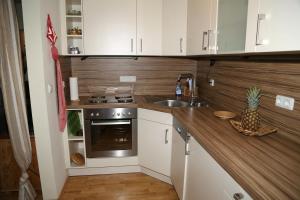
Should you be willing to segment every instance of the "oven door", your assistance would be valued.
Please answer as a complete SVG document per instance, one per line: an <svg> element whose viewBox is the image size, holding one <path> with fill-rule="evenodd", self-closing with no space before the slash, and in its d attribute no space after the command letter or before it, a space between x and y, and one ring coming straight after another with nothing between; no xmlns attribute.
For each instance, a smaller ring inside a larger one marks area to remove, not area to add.
<svg viewBox="0 0 300 200"><path fill-rule="evenodd" d="M86 142L86 152L88 158L107 157L120 157L133 156L137 155L137 119L119 119L121 120L112 119L110 120L85 120L85 126L86 130L85 134Z"/></svg>

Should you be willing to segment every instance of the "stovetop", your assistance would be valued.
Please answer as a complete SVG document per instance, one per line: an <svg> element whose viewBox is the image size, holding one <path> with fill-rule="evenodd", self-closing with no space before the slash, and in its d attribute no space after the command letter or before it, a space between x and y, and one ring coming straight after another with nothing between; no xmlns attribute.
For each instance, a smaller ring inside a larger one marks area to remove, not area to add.
<svg viewBox="0 0 300 200"><path fill-rule="evenodd" d="M132 95L128 94L120 94L118 95L106 95L100 96L102 95L96 96L92 96L88 98L88 103L91 104L99 104L114 103L118 104L119 103L134 103L134 97Z"/></svg>

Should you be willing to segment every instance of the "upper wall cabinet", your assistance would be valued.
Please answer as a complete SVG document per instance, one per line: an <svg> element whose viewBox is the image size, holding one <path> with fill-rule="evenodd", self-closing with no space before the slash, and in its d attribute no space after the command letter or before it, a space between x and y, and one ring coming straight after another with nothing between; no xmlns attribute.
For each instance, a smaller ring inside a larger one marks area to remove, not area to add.
<svg viewBox="0 0 300 200"><path fill-rule="evenodd" d="M249 0L247 29L246 48L246 52L259 52L282 51L287 51L300 50L300 5L300 1L298 0Z"/></svg>
<svg viewBox="0 0 300 200"><path fill-rule="evenodd" d="M162 50L161 46L162 40L162 0L137 0L137 55L161 55Z"/></svg>
<svg viewBox="0 0 300 200"><path fill-rule="evenodd" d="M136 55L136 0L83 0L84 33L84 47L86 55Z"/></svg>
<svg viewBox="0 0 300 200"><path fill-rule="evenodd" d="M186 55L186 46L187 24L187 0L163 0L163 21L162 26L163 32L162 41L163 55Z"/></svg>
<svg viewBox="0 0 300 200"><path fill-rule="evenodd" d="M248 0L219 0L218 5L218 14L217 49L217 54L228 53L243 53L245 50L246 32L247 24L247 20Z"/></svg>
<svg viewBox="0 0 300 200"><path fill-rule="evenodd" d="M216 53L216 29L217 23L216 25L217 19L217 0L188 0L188 13L187 36L187 55L194 55L211 54Z"/></svg>

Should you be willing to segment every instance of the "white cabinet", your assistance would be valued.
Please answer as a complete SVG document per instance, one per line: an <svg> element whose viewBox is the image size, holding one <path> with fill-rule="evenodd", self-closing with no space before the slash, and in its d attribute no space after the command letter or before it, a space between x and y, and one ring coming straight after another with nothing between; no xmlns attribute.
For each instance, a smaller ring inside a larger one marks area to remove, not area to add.
<svg viewBox="0 0 300 200"><path fill-rule="evenodd" d="M216 30L217 22L216 24L217 18L217 0L188 0L188 9L187 38L187 55L193 55L210 54L216 52Z"/></svg>
<svg viewBox="0 0 300 200"><path fill-rule="evenodd" d="M172 128L171 124L162 124L167 123L172 116L169 114L148 110L143 109L139 109L138 116L138 157L140 165L151 170L170 177L171 154L172 140ZM157 120L162 119L159 121Z"/></svg>
<svg viewBox="0 0 300 200"><path fill-rule="evenodd" d="M86 55L136 55L136 0L83 0L84 32L84 47Z"/></svg>
<svg viewBox="0 0 300 200"><path fill-rule="evenodd" d="M162 30L162 0L137 0L137 55L161 55Z"/></svg>
<svg viewBox="0 0 300 200"><path fill-rule="evenodd" d="M186 200L197 200L201 199L218 200L218 199L227 200L233 199L234 194L239 194L243 196L242 200L250 200L251 198L233 179L204 149L192 136L189 144L190 154L188 158L187 178L186 189Z"/></svg>
<svg viewBox="0 0 300 200"><path fill-rule="evenodd" d="M248 13L247 31L246 46L246 51L251 52L283 51L300 50L300 20L300 1L298 0L249 0Z"/></svg>
<svg viewBox="0 0 300 200"><path fill-rule="evenodd" d="M186 46L187 24L187 0L163 0L163 4L162 29L163 34L162 37L162 49L163 55L186 55Z"/></svg>

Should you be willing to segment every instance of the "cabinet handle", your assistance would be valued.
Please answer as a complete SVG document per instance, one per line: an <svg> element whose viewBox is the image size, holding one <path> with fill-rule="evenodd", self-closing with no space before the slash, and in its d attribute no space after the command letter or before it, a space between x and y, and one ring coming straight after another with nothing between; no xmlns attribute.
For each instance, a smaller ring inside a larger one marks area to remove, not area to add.
<svg viewBox="0 0 300 200"><path fill-rule="evenodd" d="M165 144L168 144L168 131L170 130L166 129L165 132Z"/></svg>
<svg viewBox="0 0 300 200"><path fill-rule="evenodd" d="M143 52L143 39L141 37L140 42L140 52Z"/></svg>
<svg viewBox="0 0 300 200"><path fill-rule="evenodd" d="M266 19L266 15L264 14L258 14L257 23L256 39L256 45L263 45L264 43L260 38L261 20L262 21Z"/></svg>
<svg viewBox="0 0 300 200"><path fill-rule="evenodd" d="M131 38L131 52L133 52L133 38Z"/></svg>
<svg viewBox="0 0 300 200"><path fill-rule="evenodd" d="M235 193L233 196L234 200L242 200L244 196L242 193Z"/></svg>
<svg viewBox="0 0 300 200"><path fill-rule="evenodd" d="M189 145L190 135L188 134L186 138L185 145L185 155L190 155Z"/></svg>
<svg viewBox="0 0 300 200"><path fill-rule="evenodd" d="M205 36L209 35L208 34L208 32L206 31L203 32L202 45L202 50L207 50L207 48L204 44L205 40Z"/></svg>
<svg viewBox="0 0 300 200"><path fill-rule="evenodd" d="M176 129L179 134L181 134L182 130L181 128L177 127Z"/></svg>
<svg viewBox="0 0 300 200"><path fill-rule="evenodd" d="M183 38L180 38L180 53L183 53Z"/></svg>
<svg viewBox="0 0 300 200"><path fill-rule="evenodd" d="M207 49L210 50L210 37L212 30L208 30L207 35L207 42L208 40L207 45Z"/></svg>

